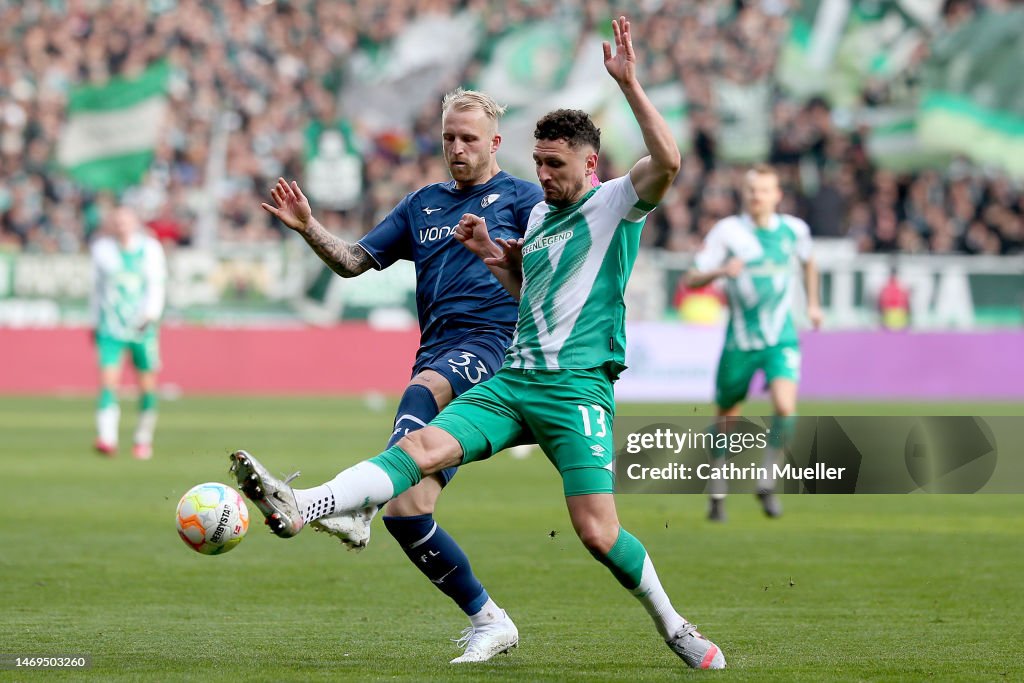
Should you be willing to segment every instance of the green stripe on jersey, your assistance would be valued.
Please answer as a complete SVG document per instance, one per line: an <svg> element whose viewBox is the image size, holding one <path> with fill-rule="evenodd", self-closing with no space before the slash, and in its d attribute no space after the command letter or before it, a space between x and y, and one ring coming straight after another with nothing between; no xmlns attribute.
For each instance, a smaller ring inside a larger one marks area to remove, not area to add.
<svg viewBox="0 0 1024 683"><path fill-rule="evenodd" d="M773 229L757 228L750 224L749 229L761 247L760 257L746 260L744 270L737 278L726 280L726 292L730 310L730 317L726 340L726 347L744 350L754 350L773 346L799 343L792 315L792 301L795 271L794 267L798 238L795 230L781 216Z"/></svg>
<svg viewBox="0 0 1024 683"><path fill-rule="evenodd" d="M577 202L567 207L546 207L539 218L535 216L526 234L523 250L524 281L516 334L505 364L519 369L574 369L600 367L610 362L617 372L625 367L624 289L637 254L641 229L650 205L638 199L627 175L593 189Z"/></svg>

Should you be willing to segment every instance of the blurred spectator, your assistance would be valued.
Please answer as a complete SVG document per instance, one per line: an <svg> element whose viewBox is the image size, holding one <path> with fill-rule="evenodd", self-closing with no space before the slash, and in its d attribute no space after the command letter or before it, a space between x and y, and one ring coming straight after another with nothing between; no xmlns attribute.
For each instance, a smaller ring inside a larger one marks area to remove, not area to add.
<svg viewBox="0 0 1024 683"><path fill-rule="evenodd" d="M890 271L889 278L879 295L878 303L882 326L890 330L902 330L907 328L910 320L909 291L898 278L897 270L894 266Z"/></svg>

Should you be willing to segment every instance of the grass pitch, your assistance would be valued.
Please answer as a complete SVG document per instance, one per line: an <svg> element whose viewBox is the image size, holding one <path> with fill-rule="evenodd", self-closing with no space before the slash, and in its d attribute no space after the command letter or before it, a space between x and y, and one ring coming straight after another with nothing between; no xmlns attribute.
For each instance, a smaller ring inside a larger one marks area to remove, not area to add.
<svg viewBox="0 0 1024 683"><path fill-rule="evenodd" d="M393 405L372 412L360 400L191 398L163 404L154 461L135 462L126 451L112 461L92 455L92 401L84 399L0 399L0 463L3 467L3 520L0 524L0 653L31 655L91 654L89 671L0 672L0 679L195 680L663 680L686 676L740 681L907 680L1021 680L1024 674L1019 628L1024 599L1019 583L1024 560L1024 496L787 496L782 520L766 520L751 497L732 496L727 525L704 522L705 500L699 496L621 496L618 505L623 524L646 545L677 608L723 648L730 668L723 672L690 672L659 640L645 612L579 544L568 522L557 474L539 452L522 461L504 457L464 468L440 502L437 518L467 550L479 578L520 627L521 646L484 665L449 666L465 617L412 567L378 521L370 549L356 556L325 536L308 533L287 541L270 536L253 507L250 535L228 555L207 558L191 552L175 535L173 512L180 495L197 482L229 480L227 452L244 446L281 474L302 468L302 482L317 483L383 447ZM804 404L804 414L1023 414L1019 405L853 406ZM631 406L619 412L635 414L693 414L693 406ZM128 443L135 410L125 402L121 441Z"/></svg>

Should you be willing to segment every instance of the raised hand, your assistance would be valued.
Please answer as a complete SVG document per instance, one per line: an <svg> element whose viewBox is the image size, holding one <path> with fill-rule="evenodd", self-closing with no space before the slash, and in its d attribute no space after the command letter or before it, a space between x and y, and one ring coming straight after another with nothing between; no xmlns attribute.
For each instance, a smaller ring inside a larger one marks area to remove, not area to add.
<svg viewBox="0 0 1024 683"><path fill-rule="evenodd" d="M616 52L612 54L611 46L608 41L603 41L604 63L609 74L620 84L630 83L636 79L636 59L631 38L630 23L623 15L618 20L613 19L612 24Z"/></svg>
<svg viewBox="0 0 1024 683"><path fill-rule="evenodd" d="M270 192L276 206L272 206L266 203L261 204L262 208L277 217L288 227L301 233L307 228L311 219L311 208L308 201L295 181L288 183L283 178L279 178L276 185Z"/></svg>
<svg viewBox="0 0 1024 683"><path fill-rule="evenodd" d="M524 238L506 240L502 238L496 238L495 242L501 250L501 256L488 257L483 259L485 265L492 266L504 269L514 273L521 272L523 255L522 250L524 242Z"/></svg>

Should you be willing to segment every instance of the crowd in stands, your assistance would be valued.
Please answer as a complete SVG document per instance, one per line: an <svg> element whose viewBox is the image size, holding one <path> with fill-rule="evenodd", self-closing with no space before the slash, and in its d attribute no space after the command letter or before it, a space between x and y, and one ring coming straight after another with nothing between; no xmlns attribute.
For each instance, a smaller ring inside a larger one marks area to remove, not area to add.
<svg viewBox="0 0 1024 683"><path fill-rule="evenodd" d="M168 117L149 173L133 195L153 229L166 244L189 245L198 217L215 212L221 242L254 242L279 239L283 229L259 208L276 177L302 178L307 129L312 120L333 126L339 115L337 100L353 54L388 43L415 15L475 11L492 40L517 25L575 14L587 22L605 21L614 5L608 0L547 3L528 0L391 0L387 2L275 0L0 0L0 249L69 253L83 249L114 197L80 188L55 166L55 152L72 86L139 74L152 61L165 58L171 66ZM984 173L965 163L913 174L895 174L871 165L862 132L839 129L825 100L795 101L779 95L773 99L771 162L779 167L787 197L782 209L806 218L817 236L851 236L865 252L1019 254L1024 236L1024 187L996 173ZM750 82L771 75L788 32L788 0L667 0L631 3L644 83L681 82L687 94L692 140L674 191L653 217L645 238L650 244L673 251L694 250L714 221L737 211L743 168L722 163L716 152L718 127L713 78ZM440 154L440 116L436 106L423 113L410 130L364 137L359 121L350 121L363 159L363 199L347 211L317 211L328 229L355 238L369 229L405 193L428 182L448 179ZM943 12L952 24L985 3L949 0ZM227 130L223 165L211 163L211 144L216 130ZM605 165L603 175L624 171Z"/></svg>

